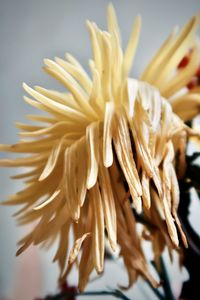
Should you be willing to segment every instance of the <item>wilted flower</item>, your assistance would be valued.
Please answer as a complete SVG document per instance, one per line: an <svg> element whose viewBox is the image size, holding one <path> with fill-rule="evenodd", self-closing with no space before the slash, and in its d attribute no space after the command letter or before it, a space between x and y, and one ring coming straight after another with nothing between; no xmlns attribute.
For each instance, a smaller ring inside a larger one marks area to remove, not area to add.
<svg viewBox="0 0 200 300"><path fill-rule="evenodd" d="M150 281L154 287L157 283L148 272L148 266L141 245L141 238L136 231L136 222L132 209L139 213L143 212L145 219L151 226L144 226L143 236L151 240L156 259L166 244L169 250L178 248L179 244L178 231L186 247L187 242L177 215L177 209L179 201L179 191L177 175L183 176L185 165L185 148L187 136L195 133L182 122L190 119L198 114L200 101L199 87L190 90L186 88L197 71L200 59L199 45L195 34L199 21L199 16L193 17L180 33L173 31L147 67L139 80L128 78L137 45L141 22L140 17L136 18L126 51L122 52L119 29L112 5L108 9L108 32L102 31L92 22L87 21L93 52L93 59L89 63L93 79L89 77L75 58L68 54L65 59L55 58L55 62L45 58L45 70L63 84L70 93L64 93L39 87L31 88L24 84L24 89L33 99L25 97L25 101L38 109L48 113L48 116L32 115L27 117L44 125L29 125L17 123L17 127L23 130L20 134L24 139L13 145L1 145L0 150L18 153L27 153L32 155L13 159L1 159L0 165L8 167L32 167L31 171L12 177L16 179L25 179L25 189L8 199L6 204L23 205L17 214L19 225L35 221L39 221L33 230L20 241L19 254L32 244L47 244L59 236L59 245L54 260L59 262L62 279L66 277L75 261L79 270L79 289L83 290L93 269L99 273L103 272L104 262L105 239L108 238L111 247L114 252L118 244L129 276L129 287L141 275ZM68 255L69 232L73 228L74 244ZM187 64L180 63L186 55L190 55Z"/></svg>

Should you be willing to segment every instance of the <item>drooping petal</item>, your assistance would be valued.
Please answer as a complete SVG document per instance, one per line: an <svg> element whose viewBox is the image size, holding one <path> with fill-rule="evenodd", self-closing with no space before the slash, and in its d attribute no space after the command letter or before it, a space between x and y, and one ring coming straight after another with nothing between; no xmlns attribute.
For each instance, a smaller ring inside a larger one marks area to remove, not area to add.
<svg viewBox="0 0 200 300"><path fill-rule="evenodd" d="M106 102L105 115L104 119L103 138L103 159L104 165L105 167L109 167L112 165L113 161L113 155L112 142L113 126L113 122L114 108L113 103L108 102L107 104Z"/></svg>
<svg viewBox="0 0 200 300"><path fill-rule="evenodd" d="M89 201L91 201L92 208L93 212L92 229L92 247L93 263L97 273L101 273L103 271L104 259L104 217L102 201L101 194L100 194L98 182L97 182L94 187L89 190Z"/></svg>
<svg viewBox="0 0 200 300"><path fill-rule="evenodd" d="M88 168L87 179L87 187L88 189L92 188L95 184L97 180L98 171L99 153L99 123L92 123L91 125L87 127L87 133L86 131L87 141L87 147L88 145L87 153L87 157L88 165L87 170Z"/></svg>
<svg viewBox="0 0 200 300"><path fill-rule="evenodd" d="M113 251L115 251L117 247L117 237L116 218L116 212L114 198L113 192L111 187L111 183L109 173L109 171L103 166L102 161L100 161L99 170L99 183L101 190L102 202L106 228L108 233L108 238Z"/></svg>

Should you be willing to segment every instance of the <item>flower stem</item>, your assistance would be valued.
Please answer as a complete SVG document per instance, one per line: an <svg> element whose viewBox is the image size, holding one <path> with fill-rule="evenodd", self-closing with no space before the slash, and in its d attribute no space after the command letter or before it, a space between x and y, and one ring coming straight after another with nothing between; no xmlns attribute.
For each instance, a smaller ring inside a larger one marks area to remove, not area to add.
<svg viewBox="0 0 200 300"><path fill-rule="evenodd" d="M64 300L71 299L71 297L80 296L103 296L110 295L115 297L119 299L126 300L131 300L120 291L118 290L112 290L110 291L88 291L80 293L81 292L62 292L56 295L52 296L48 296L43 300Z"/></svg>
<svg viewBox="0 0 200 300"><path fill-rule="evenodd" d="M146 282L151 289L158 298L160 300L166 300L165 296L157 289L153 287L149 281L146 281Z"/></svg>
<svg viewBox="0 0 200 300"><path fill-rule="evenodd" d="M175 300L175 298L172 291L170 284L169 278L165 265L164 261L162 257L160 257L161 275L160 273L161 278L163 281L163 287L165 294L166 299L169 300Z"/></svg>

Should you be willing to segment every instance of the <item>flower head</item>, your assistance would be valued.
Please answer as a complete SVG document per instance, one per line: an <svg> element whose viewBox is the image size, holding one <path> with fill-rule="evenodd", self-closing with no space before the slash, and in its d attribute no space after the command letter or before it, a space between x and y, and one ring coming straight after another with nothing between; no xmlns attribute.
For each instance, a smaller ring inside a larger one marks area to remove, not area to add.
<svg viewBox="0 0 200 300"><path fill-rule="evenodd" d="M184 154L187 136L195 133L182 122L198 115L200 102L199 87L192 90L185 89L199 66L199 48L195 34L200 16L194 16L180 33L173 32L145 70L139 81L128 77L134 57L139 35L141 22L140 17L136 18L128 45L124 53L121 47L119 28L113 7L109 5L108 10L108 32L100 30L95 23L87 21L93 52L93 58L89 63L91 71L91 79L77 60L68 53L64 59L57 58L53 61L45 58L45 70L59 81L67 88L68 92L64 93L39 87L31 88L23 83L24 90L33 98L24 97L27 103L47 113L47 115L32 115L28 118L43 125L30 125L17 123L17 127L23 131L19 135L24 138L14 145L1 145L0 150L18 153L28 153L28 156L0 161L0 166L32 168L28 172L12 177L25 180L25 189L10 198L5 204L23 205L17 215L19 225L37 221L33 231L20 241L19 254L32 244L47 244L59 237L58 247L54 260L59 263L62 279L66 277L72 266L76 261L79 271L79 289L83 290L93 269L99 273L103 272L104 262L105 240L108 239L111 249L115 252L119 246L129 277L129 287L141 275L147 279L156 287L157 283L150 273L141 245L141 237L151 239L155 256L160 255L166 245L169 250L179 248L179 234L186 247L187 241L177 215L177 209L179 201L179 191L177 175L183 175L185 166ZM142 237L138 234L133 210L144 215L147 222L151 223L151 227L145 226ZM190 50L190 57L186 66L178 67L181 60ZM69 250L69 230L74 232L74 246ZM186 92L178 96L180 89ZM178 170L174 167L178 164Z"/></svg>

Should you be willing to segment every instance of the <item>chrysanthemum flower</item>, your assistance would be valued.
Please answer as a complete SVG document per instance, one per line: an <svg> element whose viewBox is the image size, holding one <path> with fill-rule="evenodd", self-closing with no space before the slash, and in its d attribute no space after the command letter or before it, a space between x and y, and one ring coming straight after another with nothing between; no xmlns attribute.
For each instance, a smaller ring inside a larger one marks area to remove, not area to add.
<svg viewBox="0 0 200 300"><path fill-rule="evenodd" d="M87 21L93 52L93 58L89 63L91 71L91 79L76 59L69 54L63 59L58 58L54 60L44 59L45 70L59 81L67 88L68 92L64 93L39 87L31 88L23 83L24 90L33 98L25 97L25 101L34 107L47 113L47 116L33 115L27 117L43 125L29 125L17 123L17 127L22 130L20 143L12 145L1 145L0 150L31 155L14 159L5 159L0 161L0 166L13 167L27 167L33 169L12 178L25 180L25 189L9 198L6 204L23 206L17 214L19 225L37 221L33 231L20 241L19 254L30 245L47 244L59 236L59 244L54 260L58 262L61 272L60 278L65 278L74 263L79 267L79 289L83 290L93 269L101 273L104 267L105 240L107 239L113 251L119 248L129 275L129 287L141 275L147 279L156 287L157 283L148 272L148 265L142 250L141 239L137 232L133 210L144 215L145 220L152 225L144 227L143 237L151 239L156 260L166 244L170 251L179 247L179 235L186 247L187 242L177 215L177 209L179 201L179 191L177 175L183 176L185 165L184 155L187 136L195 133L182 122L190 119L199 113L200 100L199 87L190 90L186 87L198 70L200 59L199 45L195 34L200 19L199 15L192 18L180 33L173 31L143 73L139 81L128 77L134 57L139 35L141 22L140 17L136 18L128 45L124 53L121 47L120 35L116 17L111 4L108 8L108 32L100 30L95 23ZM70 229L74 234L74 246L68 250ZM188 55L188 62L183 66L182 59Z"/></svg>

